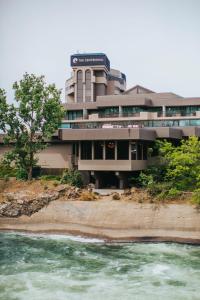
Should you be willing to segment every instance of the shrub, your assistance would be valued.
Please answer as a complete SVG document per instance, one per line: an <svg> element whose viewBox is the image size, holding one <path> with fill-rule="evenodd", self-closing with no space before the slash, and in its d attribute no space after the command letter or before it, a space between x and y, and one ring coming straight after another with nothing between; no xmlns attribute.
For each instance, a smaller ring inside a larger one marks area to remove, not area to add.
<svg viewBox="0 0 200 300"><path fill-rule="evenodd" d="M40 179L46 181L52 181L50 180L55 181L53 180L60 181L61 180L61 176L51 175L44 175L40 176Z"/></svg>
<svg viewBox="0 0 200 300"><path fill-rule="evenodd" d="M17 169L16 174L16 178L19 180L27 180L28 178L27 171L21 168L19 169Z"/></svg>
<svg viewBox="0 0 200 300"><path fill-rule="evenodd" d="M97 197L95 193L87 191L83 191L81 194L80 199L82 201L93 201L97 199Z"/></svg>
<svg viewBox="0 0 200 300"><path fill-rule="evenodd" d="M192 196L192 203L198 205L196 206L200 207L200 188L199 188L195 190Z"/></svg>
<svg viewBox="0 0 200 300"><path fill-rule="evenodd" d="M0 161L0 178L5 179L10 177L14 177L16 176L16 172L15 168L10 166L10 164L5 161L1 160L3 161Z"/></svg>
<svg viewBox="0 0 200 300"><path fill-rule="evenodd" d="M119 193L115 193L112 195L112 199L115 200L120 200L120 196Z"/></svg>
<svg viewBox="0 0 200 300"><path fill-rule="evenodd" d="M83 185L82 177L79 171L74 169L68 169L66 170L65 170L61 179L61 183L64 183L69 184L73 186L80 187L84 186Z"/></svg>

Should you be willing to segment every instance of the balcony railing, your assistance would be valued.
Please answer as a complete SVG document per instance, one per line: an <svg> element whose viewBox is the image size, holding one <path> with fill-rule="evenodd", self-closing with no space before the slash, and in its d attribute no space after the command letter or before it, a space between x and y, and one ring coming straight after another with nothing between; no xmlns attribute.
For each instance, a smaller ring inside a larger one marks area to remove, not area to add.
<svg viewBox="0 0 200 300"><path fill-rule="evenodd" d="M192 116L190 117L195 116L196 116L196 111L194 112L188 112L190 113L183 111L179 111L181 112L168 112L164 113L162 112L158 112L158 117L179 117L184 116L182 117L188 116Z"/></svg>

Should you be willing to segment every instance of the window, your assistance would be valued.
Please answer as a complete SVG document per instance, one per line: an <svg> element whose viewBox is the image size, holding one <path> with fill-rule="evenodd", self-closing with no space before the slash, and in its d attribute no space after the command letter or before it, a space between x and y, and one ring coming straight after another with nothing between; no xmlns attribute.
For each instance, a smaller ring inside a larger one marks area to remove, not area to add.
<svg viewBox="0 0 200 300"><path fill-rule="evenodd" d="M77 73L77 102L83 102L83 74L81 70L80 69Z"/></svg>
<svg viewBox="0 0 200 300"><path fill-rule="evenodd" d="M137 158L137 144L135 143L131 143L131 160L136 160Z"/></svg>
<svg viewBox="0 0 200 300"><path fill-rule="evenodd" d="M104 143L103 141L94 141L94 159L103 159L103 155Z"/></svg>
<svg viewBox="0 0 200 300"><path fill-rule="evenodd" d="M67 119L70 120L82 119L83 117L83 111L81 110L77 111L68 111L67 114Z"/></svg>
<svg viewBox="0 0 200 300"><path fill-rule="evenodd" d="M105 145L106 149L106 160L114 160L115 158L115 142L113 141L106 141Z"/></svg>
<svg viewBox="0 0 200 300"><path fill-rule="evenodd" d="M120 160L128 160L129 158L129 142L127 141L118 141L117 144L117 159Z"/></svg>
<svg viewBox="0 0 200 300"><path fill-rule="evenodd" d="M91 160L92 158L92 142L90 141L85 141L81 142L81 159L84 160Z"/></svg>

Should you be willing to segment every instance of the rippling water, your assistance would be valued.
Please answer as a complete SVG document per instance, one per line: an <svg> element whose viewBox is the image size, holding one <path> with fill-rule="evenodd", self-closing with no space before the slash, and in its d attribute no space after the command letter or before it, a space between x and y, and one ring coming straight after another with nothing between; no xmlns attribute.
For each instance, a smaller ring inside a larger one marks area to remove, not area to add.
<svg viewBox="0 0 200 300"><path fill-rule="evenodd" d="M0 300L7 300L91 300L132 299L151 300L168 299L173 300L200 299L200 247L195 246L172 244L106 244L101 241L61 236L30 235L9 233L0 233Z"/></svg>

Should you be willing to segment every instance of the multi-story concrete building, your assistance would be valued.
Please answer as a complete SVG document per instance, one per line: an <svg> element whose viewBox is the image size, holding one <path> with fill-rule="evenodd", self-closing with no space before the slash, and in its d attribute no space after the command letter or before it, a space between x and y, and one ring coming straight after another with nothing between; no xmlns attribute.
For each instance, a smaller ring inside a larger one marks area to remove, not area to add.
<svg viewBox="0 0 200 300"><path fill-rule="evenodd" d="M77 54L71 56L72 76L66 82L66 102L64 106L66 110L65 117L56 135L52 138L51 145L39 155L39 162L43 169L50 170L57 172L70 167L76 168L82 172L86 181L95 183L97 187L115 186L121 188L125 186L129 177L146 168L154 160L149 155L148 149L152 147L156 139L168 139L176 143L181 139L193 135L200 136L200 98L185 98L170 92L158 93L137 85L126 91L126 76L119 71L110 68L110 63L106 55L102 53L94 54Z"/></svg>

